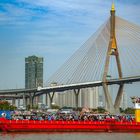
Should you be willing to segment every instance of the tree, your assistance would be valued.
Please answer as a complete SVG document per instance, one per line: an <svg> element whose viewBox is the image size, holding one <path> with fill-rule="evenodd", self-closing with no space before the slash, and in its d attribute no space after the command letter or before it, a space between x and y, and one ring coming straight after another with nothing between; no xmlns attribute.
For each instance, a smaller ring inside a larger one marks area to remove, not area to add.
<svg viewBox="0 0 140 140"><path fill-rule="evenodd" d="M0 101L0 110L15 110L16 108L16 107L12 105L7 101Z"/></svg>
<svg viewBox="0 0 140 140"><path fill-rule="evenodd" d="M52 109L59 109L61 108L57 105L53 104L52 107Z"/></svg>
<svg viewBox="0 0 140 140"><path fill-rule="evenodd" d="M98 113L105 113L106 111L104 108L100 107L98 107Z"/></svg>
<svg viewBox="0 0 140 140"><path fill-rule="evenodd" d="M126 114L134 114L135 112L134 108L129 108L129 107L125 109L124 112Z"/></svg>

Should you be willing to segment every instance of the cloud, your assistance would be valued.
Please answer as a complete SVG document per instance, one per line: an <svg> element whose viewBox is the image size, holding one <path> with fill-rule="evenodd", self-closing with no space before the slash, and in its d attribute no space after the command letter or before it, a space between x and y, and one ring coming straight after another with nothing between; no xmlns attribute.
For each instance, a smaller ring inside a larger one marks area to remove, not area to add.
<svg viewBox="0 0 140 140"><path fill-rule="evenodd" d="M2 18L0 20L1 20L0 24L3 25L22 25L30 23L31 21L35 21L36 19L40 19L41 16L39 15L44 15L42 14L47 13L47 9L39 8L40 7L35 7L31 5L23 3L22 4L17 2L13 3L11 2L7 3L9 2L5 3L0 3L0 11L1 11L0 13Z"/></svg>
<svg viewBox="0 0 140 140"><path fill-rule="evenodd" d="M50 22L54 24L55 22L59 24L61 21L62 27L63 25L63 21L64 23L68 24L68 21L72 23L79 24L86 26L92 26L96 24L101 25L102 22L106 20L106 17L109 17L109 11L111 4L111 0L107 1L99 0L95 1L91 0L86 1L84 0L67 0L69 1L61 0L58 1L54 0L36 0L38 1L32 0L15 0L14 2L0 3L1 16L0 23L2 25L7 25L5 24L14 25L21 25L30 24L42 21L44 24ZM127 16L131 10L131 12L132 12L134 8L139 9L136 5L133 4L139 1L134 1L131 9L129 5L133 3L126 1L128 0L124 0L125 3L122 4L120 0L117 4L117 1L116 4L119 8L124 6L124 12L121 9L116 12L120 15L124 15L123 13L127 13ZM137 9L138 13L140 10L138 10Z"/></svg>
<svg viewBox="0 0 140 140"><path fill-rule="evenodd" d="M15 65L15 68L21 66L20 61L24 61L24 57L34 54L45 57L46 59L46 66L47 68L46 73L50 75L63 62L88 39L88 37L96 31L100 25L104 23L108 18L110 14L109 10L111 6L111 0L56 0L6 0L0 2L0 48L4 50L0 54L0 65L2 65L7 57L13 61L13 65ZM117 0L116 3L117 15L122 16L127 19L140 23L140 15L136 13L140 13L139 6L140 1ZM17 63L14 63L16 59L20 59ZM5 62L8 66L11 64L7 62ZM23 70L22 75L25 75ZM57 56L57 62L55 61ZM24 69L24 65L21 67ZM4 66L6 70L6 66L4 65ZM21 73L18 76L20 77Z"/></svg>

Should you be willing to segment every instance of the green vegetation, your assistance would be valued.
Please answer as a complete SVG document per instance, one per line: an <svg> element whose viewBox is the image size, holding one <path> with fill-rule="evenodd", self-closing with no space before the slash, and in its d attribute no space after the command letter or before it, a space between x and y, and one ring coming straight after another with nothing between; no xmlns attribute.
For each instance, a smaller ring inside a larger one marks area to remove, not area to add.
<svg viewBox="0 0 140 140"><path fill-rule="evenodd" d="M97 111L98 109L98 113L105 113L106 111L104 108L100 107L98 107Z"/></svg>
<svg viewBox="0 0 140 140"><path fill-rule="evenodd" d="M133 108L128 107L128 109L127 107L124 111L121 107L120 109L120 113L129 114L134 114L135 113L135 109Z"/></svg>
<svg viewBox="0 0 140 140"><path fill-rule="evenodd" d="M107 111L103 108L101 107L97 107L99 108L95 108L91 110L95 113L101 113L102 114L106 112Z"/></svg>
<svg viewBox="0 0 140 140"><path fill-rule="evenodd" d="M51 108L54 109L59 109L61 108L57 105L52 105Z"/></svg>
<svg viewBox="0 0 140 140"><path fill-rule="evenodd" d="M16 108L16 107L12 105L7 101L0 101L0 110L15 110Z"/></svg>
<svg viewBox="0 0 140 140"><path fill-rule="evenodd" d="M127 114L134 114L135 113L135 109L133 108L129 108L129 107L125 109L124 113Z"/></svg>

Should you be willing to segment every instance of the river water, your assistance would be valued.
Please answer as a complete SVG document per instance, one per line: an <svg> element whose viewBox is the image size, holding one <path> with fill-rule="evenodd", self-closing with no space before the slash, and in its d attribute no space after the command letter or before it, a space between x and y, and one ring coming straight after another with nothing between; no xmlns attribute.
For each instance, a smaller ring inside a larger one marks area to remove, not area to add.
<svg viewBox="0 0 140 140"><path fill-rule="evenodd" d="M85 132L79 133L48 133L44 132L46 133L42 133L38 132L40 133L0 133L0 140L140 140L140 133L89 133Z"/></svg>

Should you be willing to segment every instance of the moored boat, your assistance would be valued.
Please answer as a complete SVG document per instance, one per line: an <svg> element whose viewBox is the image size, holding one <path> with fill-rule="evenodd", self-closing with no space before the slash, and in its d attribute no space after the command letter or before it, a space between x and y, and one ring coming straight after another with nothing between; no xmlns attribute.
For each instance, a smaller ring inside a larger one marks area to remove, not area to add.
<svg viewBox="0 0 140 140"><path fill-rule="evenodd" d="M126 122L108 121L49 121L41 120L43 121L27 120L12 120L0 119L0 127L1 131L14 132L18 131L23 132L27 131L32 132L36 131L37 133L38 131L43 132L47 131L50 132L60 132L58 131L67 132L105 132L140 132L140 123L134 122Z"/></svg>

